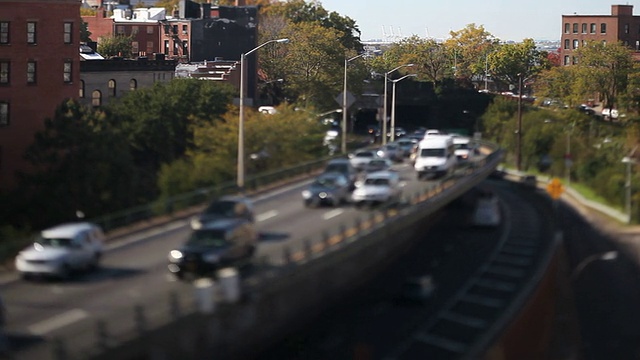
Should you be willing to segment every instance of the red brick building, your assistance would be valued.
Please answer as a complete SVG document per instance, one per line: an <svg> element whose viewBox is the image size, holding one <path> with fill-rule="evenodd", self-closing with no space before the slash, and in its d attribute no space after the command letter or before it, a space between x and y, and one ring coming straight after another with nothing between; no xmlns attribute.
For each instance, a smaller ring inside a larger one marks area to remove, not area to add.
<svg viewBox="0 0 640 360"><path fill-rule="evenodd" d="M79 48L80 10L81 0L0 0L0 190L9 189L16 185L16 172L29 170L23 158L24 151L32 143L35 132L44 128L44 120L53 116L55 109L65 98L78 98L79 76Z"/></svg>
<svg viewBox="0 0 640 360"><path fill-rule="evenodd" d="M577 59L574 54L575 50L592 40L613 43L620 41L634 51L634 55L640 54L640 16L633 16L633 5L611 5L611 15L562 15L561 60L563 65L571 65L576 63Z"/></svg>

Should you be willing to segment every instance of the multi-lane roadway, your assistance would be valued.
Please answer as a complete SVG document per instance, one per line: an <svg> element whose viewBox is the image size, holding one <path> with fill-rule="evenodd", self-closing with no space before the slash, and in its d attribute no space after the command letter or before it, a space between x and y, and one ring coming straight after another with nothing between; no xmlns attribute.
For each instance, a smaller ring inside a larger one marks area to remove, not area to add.
<svg viewBox="0 0 640 360"><path fill-rule="evenodd" d="M7 311L7 324L5 329L11 348L18 358L35 356L35 351L69 351L70 344L92 343L100 332L109 334L108 338L115 339L124 334L130 334L149 326L158 318L167 321L182 308L192 305L180 297L186 294L189 300L194 292L193 284L177 281L170 277L166 268L168 252L183 242L189 231L187 219L180 219L151 230L126 237L115 243L108 244L101 268L96 272L82 275L69 281L23 281L14 273L3 274L0 289ZM278 264L283 262L285 252L294 253L303 248L304 241L310 237L351 225L358 219L369 217L370 210L360 210L348 205L337 208L308 209L304 207L301 192L308 182L304 181L255 198L257 227L262 236L256 257L261 263ZM436 185L436 181L417 181L414 170L407 163L396 166L404 181L403 193L407 196L413 196ZM62 338L62 343L51 341Z"/></svg>

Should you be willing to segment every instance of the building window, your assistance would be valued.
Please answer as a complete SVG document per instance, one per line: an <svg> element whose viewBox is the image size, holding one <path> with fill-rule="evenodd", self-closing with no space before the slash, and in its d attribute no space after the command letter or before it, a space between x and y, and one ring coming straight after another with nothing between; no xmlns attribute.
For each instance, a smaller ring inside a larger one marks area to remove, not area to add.
<svg viewBox="0 0 640 360"><path fill-rule="evenodd" d="M578 33L578 28L579 24L577 23L573 23L573 32L574 34Z"/></svg>
<svg viewBox="0 0 640 360"><path fill-rule="evenodd" d="M111 78L108 82L108 95L111 97L115 97L116 95L116 81L112 79Z"/></svg>
<svg viewBox="0 0 640 360"><path fill-rule="evenodd" d="M569 65L569 61L570 57L567 55L564 56L564 62L563 60L564 65Z"/></svg>
<svg viewBox="0 0 640 360"><path fill-rule="evenodd" d="M591 34L595 34L596 32L596 25L595 23L591 23L590 26L590 32Z"/></svg>
<svg viewBox="0 0 640 360"><path fill-rule="evenodd" d="M72 81L72 63L70 60L66 60L63 65L63 81L66 83L71 83Z"/></svg>
<svg viewBox="0 0 640 360"><path fill-rule="evenodd" d="M147 41L146 46L146 52L149 53L153 53L154 51L154 42L152 41Z"/></svg>
<svg viewBox="0 0 640 360"><path fill-rule="evenodd" d="M30 44L36 44L37 42L37 23L35 22L27 22L27 43Z"/></svg>
<svg viewBox="0 0 640 360"><path fill-rule="evenodd" d="M0 60L0 84L9 84L10 82L10 62L7 60Z"/></svg>
<svg viewBox="0 0 640 360"><path fill-rule="evenodd" d="M0 126L8 126L9 124L9 103L7 102L0 102Z"/></svg>
<svg viewBox="0 0 640 360"><path fill-rule="evenodd" d="M178 25L173 25L172 28L172 33L174 34L178 34Z"/></svg>
<svg viewBox="0 0 640 360"><path fill-rule="evenodd" d="M606 34L606 23L602 23L600 27L600 33L602 34Z"/></svg>
<svg viewBox="0 0 640 360"><path fill-rule="evenodd" d="M137 26L132 26L131 33L133 35L137 35L139 32L139 27Z"/></svg>
<svg viewBox="0 0 640 360"><path fill-rule="evenodd" d="M125 27L122 25L117 25L116 28L116 34L119 35L125 35Z"/></svg>
<svg viewBox="0 0 640 360"><path fill-rule="evenodd" d="M137 89L137 80L133 79L130 79L129 84L129 88L132 92L133 91Z"/></svg>
<svg viewBox="0 0 640 360"><path fill-rule="evenodd" d="M574 65L578 63L578 57L574 56L572 58L572 64L574 64Z"/></svg>
<svg viewBox="0 0 640 360"><path fill-rule="evenodd" d="M97 107L101 106L102 100L102 96L100 91L98 90L94 90L92 93L92 105L93 107Z"/></svg>
<svg viewBox="0 0 640 360"><path fill-rule="evenodd" d="M639 51L640 49L640 41L637 41L636 39L635 47L636 51Z"/></svg>
<svg viewBox="0 0 640 360"><path fill-rule="evenodd" d="M564 32L565 34L569 34L570 32L570 23L565 23L564 26Z"/></svg>
<svg viewBox="0 0 640 360"><path fill-rule="evenodd" d="M147 33L148 34L154 34L154 26L148 26L146 27Z"/></svg>
<svg viewBox="0 0 640 360"><path fill-rule="evenodd" d="M84 80L80 80L79 93L79 98L85 98L85 84Z"/></svg>
<svg viewBox="0 0 640 360"><path fill-rule="evenodd" d="M164 54L169 54L169 42L168 40L164 40Z"/></svg>
<svg viewBox="0 0 640 360"><path fill-rule="evenodd" d="M37 63L34 61L28 61L27 64L27 82L28 84L32 84L36 83L37 77L36 79L37 71Z"/></svg>
<svg viewBox="0 0 640 360"><path fill-rule="evenodd" d="M570 47L570 41L569 39L565 39L564 42L564 49L569 49Z"/></svg>
<svg viewBox="0 0 640 360"><path fill-rule="evenodd" d="M173 55L178 55L181 43L178 41L174 41L173 44Z"/></svg>
<svg viewBox="0 0 640 360"><path fill-rule="evenodd" d="M583 47L587 46L587 40L582 40L582 45Z"/></svg>
<svg viewBox="0 0 640 360"><path fill-rule="evenodd" d="M587 25L586 23L582 23L581 26L583 35L584 34L588 33L587 32Z"/></svg>
<svg viewBox="0 0 640 360"><path fill-rule="evenodd" d="M629 34L630 30L630 25L628 24L624 24L624 32L625 34Z"/></svg>
<svg viewBox="0 0 640 360"><path fill-rule="evenodd" d="M188 41L183 39L182 44L183 55L187 55L188 53Z"/></svg>
<svg viewBox="0 0 640 360"><path fill-rule="evenodd" d="M186 35L188 32L188 26L185 24L183 24L182 27L182 34Z"/></svg>
<svg viewBox="0 0 640 360"><path fill-rule="evenodd" d="M73 23L69 22L65 22L63 27L64 31L63 40L65 44L70 44L72 43Z"/></svg>
<svg viewBox="0 0 640 360"><path fill-rule="evenodd" d="M573 49L577 49L579 46L579 41L578 39L574 39L573 42Z"/></svg>
<svg viewBox="0 0 640 360"><path fill-rule="evenodd" d="M627 41L626 39L623 43L623 45L628 47L629 45L628 39Z"/></svg>
<svg viewBox="0 0 640 360"><path fill-rule="evenodd" d="M0 22L0 44L9 44L10 42L10 35L9 31L10 27L10 23L5 21L1 21L3 22Z"/></svg>
<svg viewBox="0 0 640 360"><path fill-rule="evenodd" d="M134 42L131 42L132 49L132 53L135 57L136 56L139 54L139 43L137 41L133 41Z"/></svg>

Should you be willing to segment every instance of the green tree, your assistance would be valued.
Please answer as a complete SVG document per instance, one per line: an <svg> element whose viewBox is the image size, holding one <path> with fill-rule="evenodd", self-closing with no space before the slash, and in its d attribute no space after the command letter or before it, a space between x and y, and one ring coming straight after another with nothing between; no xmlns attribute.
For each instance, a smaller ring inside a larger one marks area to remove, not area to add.
<svg viewBox="0 0 640 360"><path fill-rule="evenodd" d="M104 36L99 38L98 43L98 52L106 57L113 57L118 56L126 58L131 58L133 36L128 36L116 35L114 36Z"/></svg>
<svg viewBox="0 0 640 360"><path fill-rule="evenodd" d="M576 55L578 59L577 67L579 76L577 84L584 94L590 94L597 93L604 106L610 109L617 105L618 95L624 92L628 83L628 77L633 68L633 62L631 54L626 46L621 43L605 43L598 41L590 41L586 45L581 47L576 50Z"/></svg>
<svg viewBox="0 0 640 360"><path fill-rule="evenodd" d="M449 49L451 65L455 67L455 77L461 77L470 78L476 75L481 75L485 73L486 58L495 48L499 44L499 40L496 38L481 25L479 26L473 23L460 30L456 31L450 31L450 38L445 41L445 46Z"/></svg>
<svg viewBox="0 0 640 360"><path fill-rule="evenodd" d="M515 43L503 44L488 55L488 60L491 74L495 80L517 87L521 78L524 83L531 80L549 64L546 60L546 55L537 50L535 42L531 39L525 39L520 43Z"/></svg>
<svg viewBox="0 0 640 360"><path fill-rule="evenodd" d="M25 195L25 204L30 204L22 213L31 218L27 223L33 223L33 219L40 219L47 224L40 223L34 224L36 228L56 222L74 220L76 211L81 211L87 216L95 216L126 207L136 205L138 200L137 173L126 139L113 125L108 114L102 111L86 108L74 100L67 100L56 109L53 117L45 120L44 129L36 134L33 144L26 151L25 156L35 171L23 175L20 191Z"/></svg>
<svg viewBox="0 0 640 360"><path fill-rule="evenodd" d="M82 21L81 23L80 30L80 41L85 43L90 42L92 41L90 37L92 33L88 30L88 25L86 22Z"/></svg>
<svg viewBox="0 0 640 360"><path fill-rule="evenodd" d="M584 98L582 93L580 93L575 85L577 80L578 74L575 67L571 66L565 67L553 67L547 70L544 70L538 75L534 84L535 93L540 98L560 99L563 103L573 108L583 101Z"/></svg>
<svg viewBox="0 0 640 360"><path fill-rule="evenodd" d="M283 50L283 56L279 58L278 64L279 68L278 72L283 74L282 78L286 79L286 87L287 97L293 102L298 102L304 107L330 108L336 105L335 98L342 90L345 57L356 54L349 54L339 41L340 33L331 29L325 28L315 23L302 22L290 24L283 30L282 37L288 38L292 41ZM362 78L350 72L349 80L354 86L350 88L357 93L358 85L362 85ZM357 65L357 62L349 65Z"/></svg>

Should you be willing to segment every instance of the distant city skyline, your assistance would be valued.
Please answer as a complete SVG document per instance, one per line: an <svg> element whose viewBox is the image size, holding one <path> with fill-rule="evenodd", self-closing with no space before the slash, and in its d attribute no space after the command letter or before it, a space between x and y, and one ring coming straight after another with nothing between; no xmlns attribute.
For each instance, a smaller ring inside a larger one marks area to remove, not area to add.
<svg viewBox="0 0 640 360"><path fill-rule="evenodd" d="M611 6L621 3L601 0L541 0L529 2L522 2L510 0L468 0L446 1L398 0L392 2L379 0L323 0L318 2L328 11L334 11L355 21L361 32L361 40L394 39L414 35L439 39L449 38L449 31L463 29L467 24L475 23L502 41L521 41L526 38L557 41L561 38L562 24L562 15L580 14L585 15L611 15ZM639 11L634 5L634 15Z"/></svg>

